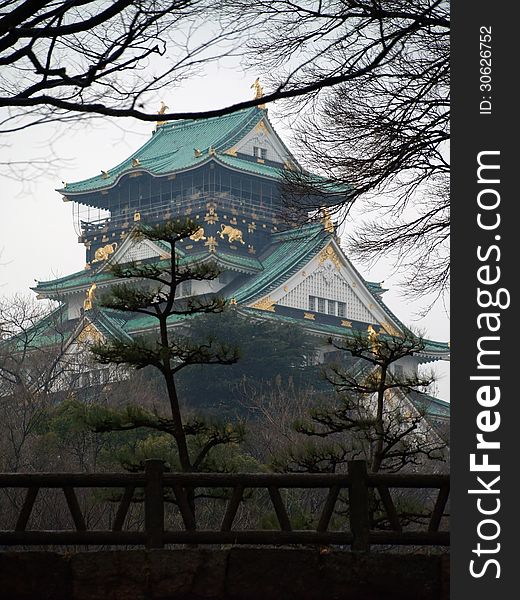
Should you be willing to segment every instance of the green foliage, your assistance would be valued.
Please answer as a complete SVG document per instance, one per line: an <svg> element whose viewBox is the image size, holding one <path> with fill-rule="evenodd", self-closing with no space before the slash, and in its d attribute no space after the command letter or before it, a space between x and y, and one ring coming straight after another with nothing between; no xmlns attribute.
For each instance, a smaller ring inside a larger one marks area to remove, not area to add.
<svg viewBox="0 0 520 600"><path fill-rule="evenodd" d="M215 335L206 335L204 340L195 339L182 325L182 321L190 321L195 315L223 312L226 302L217 296L177 300L177 288L184 281L213 279L219 272L214 266L190 264L184 261L181 254L176 251L176 244L199 229L199 224L189 219L165 222L154 226L143 225L134 235L138 239L152 240L169 249L169 258L112 266L112 273L119 278L133 280L133 284L115 285L101 300L101 306L124 312L145 314L156 319L157 326L155 333L133 339L116 339L92 345L92 354L100 363L124 365L138 369L153 367L163 376L170 412L169 417L158 409L148 410L141 406L126 406L123 410L97 406L85 409L80 418L92 431L101 433L142 430L152 431L131 448L127 447L118 455L123 466L130 470L141 470L146 458L162 458L176 469L189 472L207 469L217 470L215 449L220 446L235 445L242 441L244 434L243 425L217 424L198 419L187 420L181 412L175 377L178 372L189 365L209 364L230 365L239 360L237 347L218 341Z"/></svg>
<svg viewBox="0 0 520 600"><path fill-rule="evenodd" d="M240 399L248 385L277 382L287 388L308 388L311 384L315 386L318 379L318 368L311 365L315 352L315 343L301 326L260 321L243 316L235 310L229 310L219 315L194 319L189 328L190 335L197 343L201 343L209 336L216 336L230 347L240 346L240 360L221 373L210 365L191 366L183 371L179 378L179 391L186 400L204 408L222 411L241 412Z"/></svg>
<svg viewBox="0 0 520 600"><path fill-rule="evenodd" d="M288 448L277 456L272 458L270 466L275 472L285 472L332 473L337 472L339 466L344 464L353 458L354 451L349 444L339 440L329 440L318 442L312 439L306 439L302 443Z"/></svg>
<svg viewBox="0 0 520 600"><path fill-rule="evenodd" d="M443 460L444 442L424 423L424 415L412 405L406 394L410 392L418 393L432 382L432 377L413 374L396 375L392 367L399 360L412 356L424 348L422 338L407 330L401 337L393 337L372 332L367 335L356 334L345 339L341 345L331 342L336 349L345 351L350 359L346 363L329 365L324 371L325 377L334 388L334 395L309 411L308 418L297 421L294 426L295 431L307 437L306 441L291 447L282 455L275 458L272 466L278 470L317 472L335 472L345 463L356 458L363 458L369 462L369 467L374 473L382 470L395 472L411 464L418 465L425 459Z"/></svg>

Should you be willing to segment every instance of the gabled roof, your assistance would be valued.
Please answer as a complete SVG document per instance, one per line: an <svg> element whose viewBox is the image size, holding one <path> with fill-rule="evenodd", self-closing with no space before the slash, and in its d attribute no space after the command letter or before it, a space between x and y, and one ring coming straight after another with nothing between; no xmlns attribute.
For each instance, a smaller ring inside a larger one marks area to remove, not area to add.
<svg viewBox="0 0 520 600"><path fill-rule="evenodd" d="M271 235L271 244L260 258L263 269L261 272L241 283L239 288L226 290L229 295L234 291L233 295L239 303L253 301L257 298L264 296L277 287L326 246L331 236L324 231L322 223L303 226L289 231L276 233Z"/></svg>
<svg viewBox="0 0 520 600"><path fill-rule="evenodd" d="M52 347L63 345L73 332L76 323L69 321L67 317L67 308L66 304L60 304L39 321L13 337L0 340L0 346L8 347L12 351L24 351L33 350L41 348Z"/></svg>
<svg viewBox="0 0 520 600"><path fill-rule="evenodd" d="M277 307L278 313L258 309L249 307L241 307L240 311L246 315L274 321L278 321L295 325L305 323L305 328L319 335L325 335L340 338L353 335L357 332L361 331L366 332L368 325L376 325L375 329L379 329L382 335L386 335L382 329L377 324L358 321L350 321L351 327L346 327L341 325L342 318L332 317L328 315L323 315L312 321L305 320L304 314L306 311L298 309L294 309L286 307ZM447 343L423 339L424 349L418 355L421 359L421 363L430 362L436 360L447 360L449 355L449 347Z"/></svg>
<svg viewBox="0 0 520 600"><path fill-rule="evenodd" d="M305 323L305 327L323 335L342 336L350 334L349 328L366 331L369 325L382 334L387 333L389 324L403 332L407 330L406 326L397 318L380 297L383 290L380 284L366 282L346 257L334 239L333 233L326 231L320 222L285 231L271 234L270 241L265 251L258 258L230 253L208 252L187 253L180 250L181 264L197 263L213 260L226 269L232 269L242 274L219 292L229 300L236 302L241 309L250 310L269 319L274 318L296 322ZM357 281L359 293L363 290L364 302L372 302L372 309L379 308L375 312L369 311L372 316L371 323L368 313L363 321L347 320L343 317L315 312L311 315L307 311L276 303L264 310L256 310L257 301L280 293L281 287L322 252L332 245L339 258ZM104 286L114 279L107 268L107 262L116 261L119 253L124 251L131 240L127 240L107 261L99 263L100 266L49 282L40 282L34 290L45 296L58 298L62 295L83 291L94 283ZM425 348L420 354L422 363L449 357L448 343L425 340ZM135 333L153 326L154 322L140 316L123 318L121 323L113 325L129 333Z"/></svg>
<svg viewBox="0 0 520 600"><path fill-rule="evenodd" d="M46 281L39 281L36 286L31 289L44 297L59 299L61 296L86 290L94 283L98 285L112 282L115 278L110 272L108 262L99 262L90 269L80 271L58 279ZM227 252L218 251L211 253L207 251L194 253L188 255L179 248L179 264L181 265L214 261L219 267L247 274L253 274L263 270L262 263L255 257L251 256L237 255ZM119 253L123 251L125 247L121 246L110 259L112 261L117 260ZM165 247L165 251L170 251Z"/></svg>
<svg viewBox="0 0 520 600"><path fill-rule="evenodd" d="M146 172L156 176L170 174L198 166L210 160L215 159L230 167L276 179L278 179L281 169L265 164L261 164L253 160L245 160L224 153L232 148L234 144L266 117L266 110L254 107L223 116L204 119L175 121L159 126L148 141L129 157L118 165L109 169L103 174L81 181L69 184L58 191L67 196L91 192L112 187L124 173Z"/></svg>

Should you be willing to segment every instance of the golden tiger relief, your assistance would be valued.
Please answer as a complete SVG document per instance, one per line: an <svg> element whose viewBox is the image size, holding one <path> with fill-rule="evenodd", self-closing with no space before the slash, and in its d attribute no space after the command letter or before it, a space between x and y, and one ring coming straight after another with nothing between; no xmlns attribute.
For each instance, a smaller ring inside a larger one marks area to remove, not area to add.
<svg viewBox="0 0 520 600"><path fill-rule="evenodd" d="M238 229L231 227L232 226L221 224L221 230L219 233L220 238L223 239L227 236L230 243L237 241L244 245L245 243L242 236L242 232Z"/></svg>
<svg viewBox="0 0 520 600"><path fill-rule="evenodd" d="M117 243L115 241L114 243L105 245L105 246L99 248L95 251L94 260L92 260L92 263L99 262L107 260L110 254L114 253L117 247Z"/></svg>

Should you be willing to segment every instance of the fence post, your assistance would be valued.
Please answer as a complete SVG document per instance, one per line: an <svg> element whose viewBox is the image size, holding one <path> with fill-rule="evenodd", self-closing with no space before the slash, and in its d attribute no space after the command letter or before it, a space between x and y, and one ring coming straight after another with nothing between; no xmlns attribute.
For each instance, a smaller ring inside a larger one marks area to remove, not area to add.
<svg viewBox="0 0 520 600"><path fill-rule="evenodd" d="M350 528L354 538L351 547L352 551L367 552L370 550L369 539L369 496L367 482L367 472L366 461L362 460L348 461L348 472L350 479L349 495L350 513Z"/></svg>
<svg viewBox="0 0 520 600"><path fill-rule="evenodd" d="M162 477L164 470L164 461L157 459L147 459L145 462L145 474L146 478L144 507L145 519L146 548L163 548L164 516L164 506Z"/></svg>

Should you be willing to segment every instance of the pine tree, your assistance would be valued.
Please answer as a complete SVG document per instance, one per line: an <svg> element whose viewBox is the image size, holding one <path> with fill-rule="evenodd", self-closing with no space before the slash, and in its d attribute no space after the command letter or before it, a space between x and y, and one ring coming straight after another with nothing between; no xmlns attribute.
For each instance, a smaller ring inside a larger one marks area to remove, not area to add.
<svg viewBox="0 0 520 600"><path fill-rule="evenodd" d="M396 472L407 466L420 464L425 458L443 460L446 445L425 421L423 412L411 403L410 398L422 394L434 380L433 374L420 375L415 372L395 369L395 364L424 350L424 343L421 337L408 330L401 336L378 335L373 329L368 335L356 333L340 343L329 340L335 349L344 353L344 361L329 365L324 371L324 375L334 389L334 401L329 399L311 411L309 419L295 424L296 430L312 440L301 448L290 450L286 466L291 470L335 472L340 465L358 457L367 460L369 470L374 473L382 471ZM277 461L279 469L282 462Z"/></svg>
<svg viewBox="0 0 520 600"><path fill-rule="evenodd" d="M165 259L111 265L111 271L114 276L127 282L112 286L109 293L99 300L100 307L125 313L145 315L155 320L154 334L134 338L130 341L114 339L94 344L90 349L96 360L103 364L121 365L137 369L152 367L158 370L164 381L170 414L166 415L156 409L148 410L139 406L128 406L123 410L100 408L88 411L83 418L96 432L124 431L144 428L156 432L159 442L171 436L174 440L179 463L171 466L185 472L196 472L209 467L209 455L218 446L236 444L243 440L244 429L241 424L223 424L208 422L200 417L185 419L182 414L175 376L188 365L213 364L230 365L238 361L238 348L220 343L212 335L203 342L192 340L186 323L198 315L223 312L227 302L215 296L203 296L178 299L179 286L188 281L205 281L214 279L220 273L214 264L195 264L186 260L176 249L179 243L197 231L201 225L186 218L153 226L143 225L133 233L136 240L150 240L169 247L169 257Z"/></svg>
<svg viewBox="0 0 520 600"><path fill-rule="evenodd" d="M340 343L329 340L335 349L344 355L342 361L328 366L323 373L333 388L333 399L328 398L320 405L311 410L308 418L295 423L295 429L304 436L305 442L300 445L294 445L282 456L275 458L272 466L277 470L303 472L341 472L350 460L365 459L369 472L397 472L406 468L416 468L428 460L446 460L446 444L427 422L423 411L417 409L411 401L413 397L419 397L433 381L433 374L420 375L413 371L395 369L396 363L425 349L423 340L408 329L402 336L379 335L373 329L367 334L357 332ZM402 526L411 522L422 522L430 513L428 497L412 492L404 492L395 499ZM388 527L388 516L376 489L369 491L370 510L369 515L372 529ZM336 509L336 514L343 518L350 513L348 496L339 495L340 507Z"/></svg>

